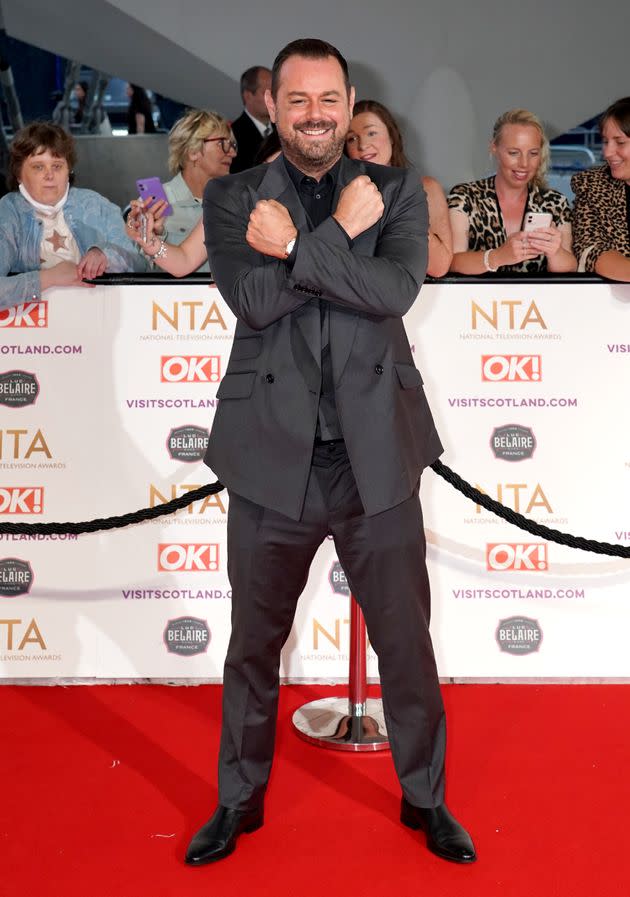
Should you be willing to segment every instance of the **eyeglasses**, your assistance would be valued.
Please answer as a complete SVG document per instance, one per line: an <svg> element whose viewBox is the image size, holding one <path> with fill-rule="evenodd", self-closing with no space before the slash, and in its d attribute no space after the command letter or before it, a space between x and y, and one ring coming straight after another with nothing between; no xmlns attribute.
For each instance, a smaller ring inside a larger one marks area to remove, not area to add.
<svg viewBox="0 0 630 897"><path fill-rule="evenodd" d="M216 142L220 143L223 153L228 154L232 149L236 154L238 151L238 146L236 141L232 139L224 137L218 137L214 138L204 138L203 141L205 143L212 142Z"/></svg>

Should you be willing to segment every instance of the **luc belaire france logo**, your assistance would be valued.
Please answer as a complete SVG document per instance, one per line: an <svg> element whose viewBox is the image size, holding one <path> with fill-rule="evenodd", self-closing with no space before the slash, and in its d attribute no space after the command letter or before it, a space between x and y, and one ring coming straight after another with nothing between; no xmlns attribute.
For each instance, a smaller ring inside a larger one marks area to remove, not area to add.
<svg viewBox="0 0 630 897"><path fill-rule="evenodd" d="M539 650L542 639L542 630L537 620L531 618L515 616L500 621L495 634L498 645L501 651L519 656L533 653Z"/></svg>
<svg viewBox="0 0 630 897"><path fill-rule="evenodd" d="M532 457L537 444L534 434L531 428L515 424L510 424L494 428L490 442L495 458L513 462L528 459Z"/></svg>
<svg viewBox="0 0 630 897"><path fill-rule="evenodd" d="M191 463L202 460L207 447L209 436L208 429L193 425L186 425L171 429L167 441L167 448L171 459Z"/></svg>
<svg viewBox="0 0 630 897"><path fill-rule="evenodd" d="M33 583L34 575L30 563L21 559L15 558L4 558L0 560L0 596L7 597L17 597L29 593Z"/></svg>
<svg viewBox="0 0 630 897"><path fill-rule="evenodd" d="M345 573L340 562L337 559L332 565L328 576L330 585L334 593L347 596L350 594L350 590Z"/></svg>
<svg viewBox="0 0 630 897"><path fill-rule="evenodd" d="M36 376L32 373L20 370L12 370L0 373L0 404L10 408L17 408L26 406L34 403L39 393L39 384Z"/></svg>
<svg viewBox="0 0 630 897"><path fill-rule="evenodd" d="M206 652L210 642L210 631L206 620L193 617L179 617L168 622L163 634L164 642L169 653L173 653L185 657L193 656Z"/></svg>

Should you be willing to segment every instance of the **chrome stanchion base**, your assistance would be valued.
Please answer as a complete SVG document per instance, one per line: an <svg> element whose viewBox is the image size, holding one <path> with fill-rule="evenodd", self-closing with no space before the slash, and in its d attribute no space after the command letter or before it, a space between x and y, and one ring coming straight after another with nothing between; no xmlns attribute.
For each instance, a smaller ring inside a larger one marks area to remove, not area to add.
<svg viewBox="0 0 630 897"><path fill-rule="evenodd" d="M349 751L377 751L389 749L389 745L381 700L368 698L364 704L351 705L347 697L321 699L304 705L294 712L292 720L299 736L306 741L331 749Z"/></svg>

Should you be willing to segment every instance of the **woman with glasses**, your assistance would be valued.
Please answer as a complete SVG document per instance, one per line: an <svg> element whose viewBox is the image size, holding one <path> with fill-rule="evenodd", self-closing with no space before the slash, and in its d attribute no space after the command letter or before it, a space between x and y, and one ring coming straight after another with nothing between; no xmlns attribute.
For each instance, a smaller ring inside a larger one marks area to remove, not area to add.
<svg viewBox="0 0 630 897"><path fill-rule="evenodd" d="M228 121L217 113L193 108L177 121L169 133L169 169L175 176L163 186L173 213L165 217L166 202L160 200L151 205L149 201L133 201L127 224L131 236L147 256L163 269L177 276L197 271L209 271L201 221L203 192L208 181L213 178L229 174L231 163L236 154L237 147ZM147 216L147 240L143 241L141 235L141 216L150 204L150 212Z"/></svg>

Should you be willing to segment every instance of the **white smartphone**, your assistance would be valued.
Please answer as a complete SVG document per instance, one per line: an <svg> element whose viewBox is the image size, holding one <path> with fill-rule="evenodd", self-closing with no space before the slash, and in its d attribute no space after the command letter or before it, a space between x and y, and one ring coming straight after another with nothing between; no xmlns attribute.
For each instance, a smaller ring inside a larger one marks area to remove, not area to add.
<svg viewBox="0 0 630 897"><path fill-rule="evenodd" d="M552 214L547 212L543 213L537 212L527 212L525 216L525 221L523 230L526 232L551 226L552 222Z"/></svg>

